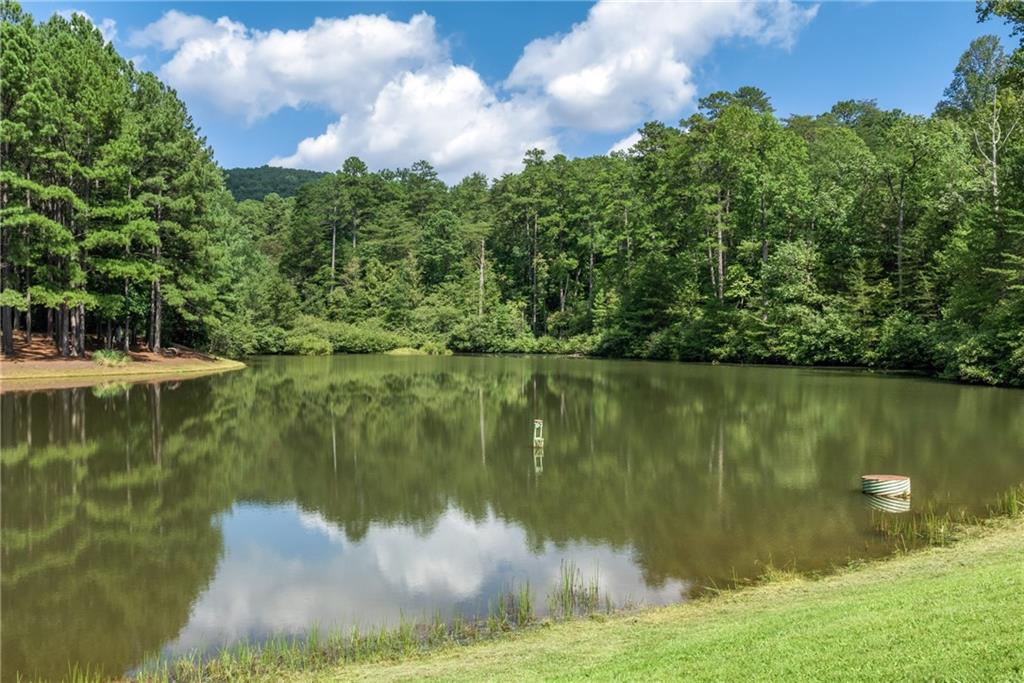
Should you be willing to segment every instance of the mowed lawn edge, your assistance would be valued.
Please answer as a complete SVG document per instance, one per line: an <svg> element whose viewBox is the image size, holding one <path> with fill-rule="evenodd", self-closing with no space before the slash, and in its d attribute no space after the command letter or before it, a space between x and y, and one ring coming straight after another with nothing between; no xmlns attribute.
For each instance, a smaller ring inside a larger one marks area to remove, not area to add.
<svg viewBox="0 0 1024 683"><path fill-rule="evenodd" d="M819 579L793 575L700 601L616 616L560 623L465 647L455 646L400 660L351 665L315 672L293 672L291 680L681 680L897 680L1024 681L1024 519L998 520L966 530L963 538L949 547L931 548L874 562Z"/></svg>

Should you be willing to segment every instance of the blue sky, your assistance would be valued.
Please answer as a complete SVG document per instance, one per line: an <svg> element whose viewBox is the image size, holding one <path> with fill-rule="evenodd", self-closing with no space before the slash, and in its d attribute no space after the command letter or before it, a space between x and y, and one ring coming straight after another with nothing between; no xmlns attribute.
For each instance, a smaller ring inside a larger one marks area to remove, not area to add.
<svg viewBox="0 0 1024 683"><path fill-rule="evenodd" d="M27 3L38 20L54 12L83 11L112 38L118 50L177 89L224 167L273 164L332 170L353 153L375 167L404 166L426 157L450 182L475 169L494 175L515 168L526 146L539 146L571 155L604 154L651 118L673 123L692 112L697 98L714 90L756 85L770 94L778 114L820 113L842 98L876 98L882 107L929 114L971 38L993 32L1011 46L1006 28L998 23L977 24L971 2L923 3L862 2L807 4L789 2L639 4L529 3L95 2Z"/></svg>

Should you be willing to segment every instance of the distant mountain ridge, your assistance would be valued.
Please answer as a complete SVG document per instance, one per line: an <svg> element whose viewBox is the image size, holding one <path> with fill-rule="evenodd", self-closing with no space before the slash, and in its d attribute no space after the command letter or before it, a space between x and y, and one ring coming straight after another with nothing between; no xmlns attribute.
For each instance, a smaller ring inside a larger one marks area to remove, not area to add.
<svg viewBox="0 0 1024 683"><path fill-rule="evenodd" d="M301 186L327 175L326 172L275 167L265 165L260 167L225 169L225 184L237 202L249 199L262 200L267 194L276 193L283 197L293 196Z"/></svg>

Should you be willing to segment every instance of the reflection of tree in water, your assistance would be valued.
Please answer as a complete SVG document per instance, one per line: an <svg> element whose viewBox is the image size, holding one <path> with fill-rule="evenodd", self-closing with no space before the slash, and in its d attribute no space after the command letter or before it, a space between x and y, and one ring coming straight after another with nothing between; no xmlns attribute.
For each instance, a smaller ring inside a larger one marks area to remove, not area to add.
<svg viewBox="0 0 1024 683"><path fill-rule="evenodd" d="M137 387L116 397L97 399L86 389L5 395L2 402L3 574L2 655L5 679L19 672L28 676L57 677L68 674L68 662L88 663L110 674L119 674L159 647L187 622L191 602L212 578L221 544L219 529L211 525L211 514L226 501L212 499L194 483L175 457L184 451L160 440L160 385Z"/></svg>
<svg viewBox="0 0 1024 683"><path fill-rule="evenodd" d="M913 473L916 491L986 489L1021 478L1024 410L1019 394L931 383L779 370L544 359L335 357L324 359L270 359L246 372L170 385L139 386L112 398L97 398L85 390L5 397L3 410L4 660L24 667L40 640L68 631L63 657L124 668L177 634L187 619L189 606L210 579L222 544L211 518L237 501L294 502L340 526L351 541L364 538L371 524L409 525L425 534L452 505L481 521L490 513L524 528L532 548L586 541L630 551L652 585L669 578L702 581L754 574L759 561L801 559L801 567L822 566L866 551L865 510L851 488L861 472L881 466ZM534 417L546 420L544 472L535 469L531 440ZM984 467L950 456L964 453L984 455Z"/></svg>
<svg viewBox="0 0 1024 683"><path fill-rule="evenodd" d="M534 547L580 541L630 548L652 583L668 578L724 579L757 571L757 562L802 558L806 567L824 566L863 551L867 541L861 501L850 494L859 474L880 464L917 473L925 490L954 486L964 493L980 483L978 467L949 461L961 443L987 439L985 482L1003 482L1022 466L1009 453L1019 452L1022 436L979 429L981 418L1005 425L1023 409L1015 395L941 384L768 369L708 368L545 359L418 359L399 366L389 358L273 361L257 373L232 379L274 387L273 398L251 404L267 434L250 436L254 453L277 434L279 452L263 459L272 475L247 478L247 497L265 500L295 500L340 525L351 539L361 539L370 523L406 523L426 529L450 504L479 519L489 510L524 527ZM529 438L533 417L544 417L548 433L543 477L535 475Z"/></svg>

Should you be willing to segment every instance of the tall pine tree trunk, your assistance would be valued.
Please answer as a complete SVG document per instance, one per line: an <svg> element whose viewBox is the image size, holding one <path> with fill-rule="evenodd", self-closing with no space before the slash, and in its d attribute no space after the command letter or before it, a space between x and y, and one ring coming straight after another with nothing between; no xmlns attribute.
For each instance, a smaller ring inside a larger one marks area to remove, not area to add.
<svg viewBox="0 0 1024 683"><path fill-rule="evenodd" d="M896 250L897 264L898 296L901 300L903 296L903 285L904 281L903 272L903 234L905 214L904 209L904 203L901 197L898 209L897 238Z"/></svg>
<svg viewBox="0 0 1024 683"><path fill-rule="evenodd" d="M152 320L151 331L150 350L154 352L160 352L162 345L162 278L158 272L153 282L152 297ZM155 249L156 262L159 264L161 259L161 245L158 243Z"/></svg>
<svg viewBox="0 0 1024 683"><path fill-rule="evenodd" d="M28 290L30 281L27 277L26 282L26 310L25 315L26 339L26 343L29 344L32 342L32 328L33 324L32 309L31 292Z"/></svg>
<svg viewBox="0 0 1024 683"><path fill-rule="evenodd" d="M58 312L58 345L60 355L65 358L69 356L69 347L68 343L69 331L69 319L67 303L61 302Z"/></svg>
<svg viewBox="0 0 1024 683"><path fill-rule="evenodd" d="M3 305L0 309L0 327L2 327L2 348L5 355L13 355L13 324L12 307Z"/></svg>
<svg viewBox="0 0 1024 683"><path fill-rule="evenodd" d="M478 306L478 314L481 319L483 316L484 293L485 275L485 239L481 237L479 264L479 283Z"/></svg>
<svg viewBox="0 0 1024 683"><path fill-rule="evenodd" d="M153 332L153 343L150 349L155 352L160 352L162 348L162 284L160 276L157 276L154 285L154 309Z"/></svg>
<svg viewBox="0 0 1024 683"><path fill-rule="evenodd" d="M2 306L0 309L0 336L2 336L2 350L5 355L9 355L13 354L13 310L11 306ZM5 259L0 266L0 291L4 291L9 287L10 281L10 268ZM0 259L3 259L3 254L0 254Z"/></svg>
<svg viewBox="0 0 1024 683"><path fill-rule="evenodd" d="M333 292L336 280L335 273L336 275L336 255L337 233L337 223L335 220L332 224L332 237L331 260L331 291Z"/></svg>
<svg viewBox="0 0 1024 683"><path fill-rule="evenodd" d="M156 285L155 281L151 281L149 309L148 313L146 345L148 349L152 350L154 343L155 315L155 293Z"/></svg>
<svg viewBox="0 0 1024 683"><path fill-rule="evenodd" d="M589 227L590 236L589 243L589 258L588 281L588 318L592 317L593 303L593 277L595 262L594 239L594 231L592 222Z"/></svg>
<svg viewBox="0 0 1024 683"><path fill-rule="evenodd" d="M86 326L85 309L84 304L79 304L78 309L77 352L79 356L84 357L85 355L85 330Z"/></svg>
<svg viewBox="0 0 1024 683"><path fill-rule="evenodd" d="M533 225L532 248L531 270L532 288L532 330L535 336L537 332L538 312L537 274L537 214L535 213Z"/></svg>
<svg viewBox="0 0 1024 683"><path fill-rule="evenodd" d="M70 351L70 355L74 356L78 355L77 347L78 327L78 310L76 306L70 308L68 315L69 321L69 335L68 344Z"/></svg>
<svg viewBox="0 0 1024 683"><path fill-rule="evenodd" d="M131 335L130 330L130 314L128 298L129 298L129 283L126 278L124 281L124 293L125 309L124 324L123 347L123 351L127 354L130 350L130 339Z"/></svg>

